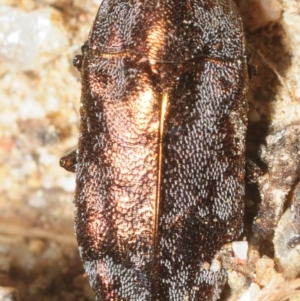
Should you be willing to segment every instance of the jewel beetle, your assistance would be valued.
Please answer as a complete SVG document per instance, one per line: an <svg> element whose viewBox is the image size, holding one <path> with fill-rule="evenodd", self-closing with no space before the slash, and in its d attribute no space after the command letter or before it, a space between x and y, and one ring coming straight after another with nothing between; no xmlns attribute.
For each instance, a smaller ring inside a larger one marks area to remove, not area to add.
<svg viewBox="0 0 300 301"><path fill-rule="evenodd" d="M73 172L76 168L75 227L81 258L97 301L216 301L226 279L226 271L212 262L223 244L238 239L243 229L245 160L245 135L247 123L247 95L248 83L247 56L240 15L232 0L103 0L88 39L82 48L82 55L75 56L74 65L81 71L82 87L80 118L80 133L78 149L61 159L61 165Z"/></svg>

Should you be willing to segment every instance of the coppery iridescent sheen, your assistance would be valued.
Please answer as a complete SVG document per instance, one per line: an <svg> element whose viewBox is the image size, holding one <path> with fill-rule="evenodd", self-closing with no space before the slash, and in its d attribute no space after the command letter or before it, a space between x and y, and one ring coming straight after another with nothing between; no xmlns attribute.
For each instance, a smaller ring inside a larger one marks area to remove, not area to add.
<svg viewBox="0 0 300 301"><path fill-rule="evenodd" d="M226 278L224 269L208 268L214 257L223 244L238 239L243 227L244 167L245 138L247 105L246 100L248 82L246 52L240 16L236 7L231 0L103 0L88 40L83 49L83 58L77 57L76 63L82 74L81 122L77 164L76 212L75 227L81 256L97 301L211 301L217 299Z"/></svg>

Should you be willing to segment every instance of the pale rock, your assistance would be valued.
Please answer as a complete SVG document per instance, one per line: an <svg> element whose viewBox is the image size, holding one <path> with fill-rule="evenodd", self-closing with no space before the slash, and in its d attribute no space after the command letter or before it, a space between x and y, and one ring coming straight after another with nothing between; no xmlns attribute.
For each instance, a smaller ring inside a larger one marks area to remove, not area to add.
<svg viewBox="0 0 300 301"><path fill-rule="evenodd" d="M61 50L68 44L67 33L61 22L62 17L59 11L48 7L38 9L30 12L26 12L16 8L9 7L4 5L0 5L0 58L8 63L15 69L27 71L36 69L42 65L46 64L60 55Z"/></svg>

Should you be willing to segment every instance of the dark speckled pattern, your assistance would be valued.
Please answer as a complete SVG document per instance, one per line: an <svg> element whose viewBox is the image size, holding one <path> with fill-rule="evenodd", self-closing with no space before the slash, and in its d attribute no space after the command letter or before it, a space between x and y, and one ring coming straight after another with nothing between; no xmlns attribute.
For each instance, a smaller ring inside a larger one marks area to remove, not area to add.
<svg viewBox="0 0 300 301"><path fill-rule="evenodd" d="M236 8L230 0L161 0L103 0L88 40L83 49L83 56L76 59L76 65L81 71L82 78L81 123L77 164L76 212L75 226L81 256L97 300L106 301L212 301L217 299L227 276L224 270L209 267L216 253L224 243L238 239L243 227L244 161L246 121L247 67L245 48L241 21Z"/></svg>

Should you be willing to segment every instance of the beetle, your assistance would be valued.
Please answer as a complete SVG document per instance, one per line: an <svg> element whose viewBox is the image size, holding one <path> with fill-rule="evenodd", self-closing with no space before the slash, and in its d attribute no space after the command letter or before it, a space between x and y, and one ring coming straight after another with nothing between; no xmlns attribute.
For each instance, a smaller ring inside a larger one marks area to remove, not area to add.
<svg viewBox="0 0 300 301"><path fill-rule="evenodd" d="M247 123L247 97L248 81L246 48L241 21L237 7L231 0L103 0L88 39L82 48L82 55L75 56L74 65L81 71L82 85L80 131L78 150L61 159L61 165L71 171L76 169L75 216L75 228L81 257L97 300L155 301L216 300L226 280L226 271L212 263L216 254L225 243L238 239L243 231L245 159L245 135Z"/></svg>

